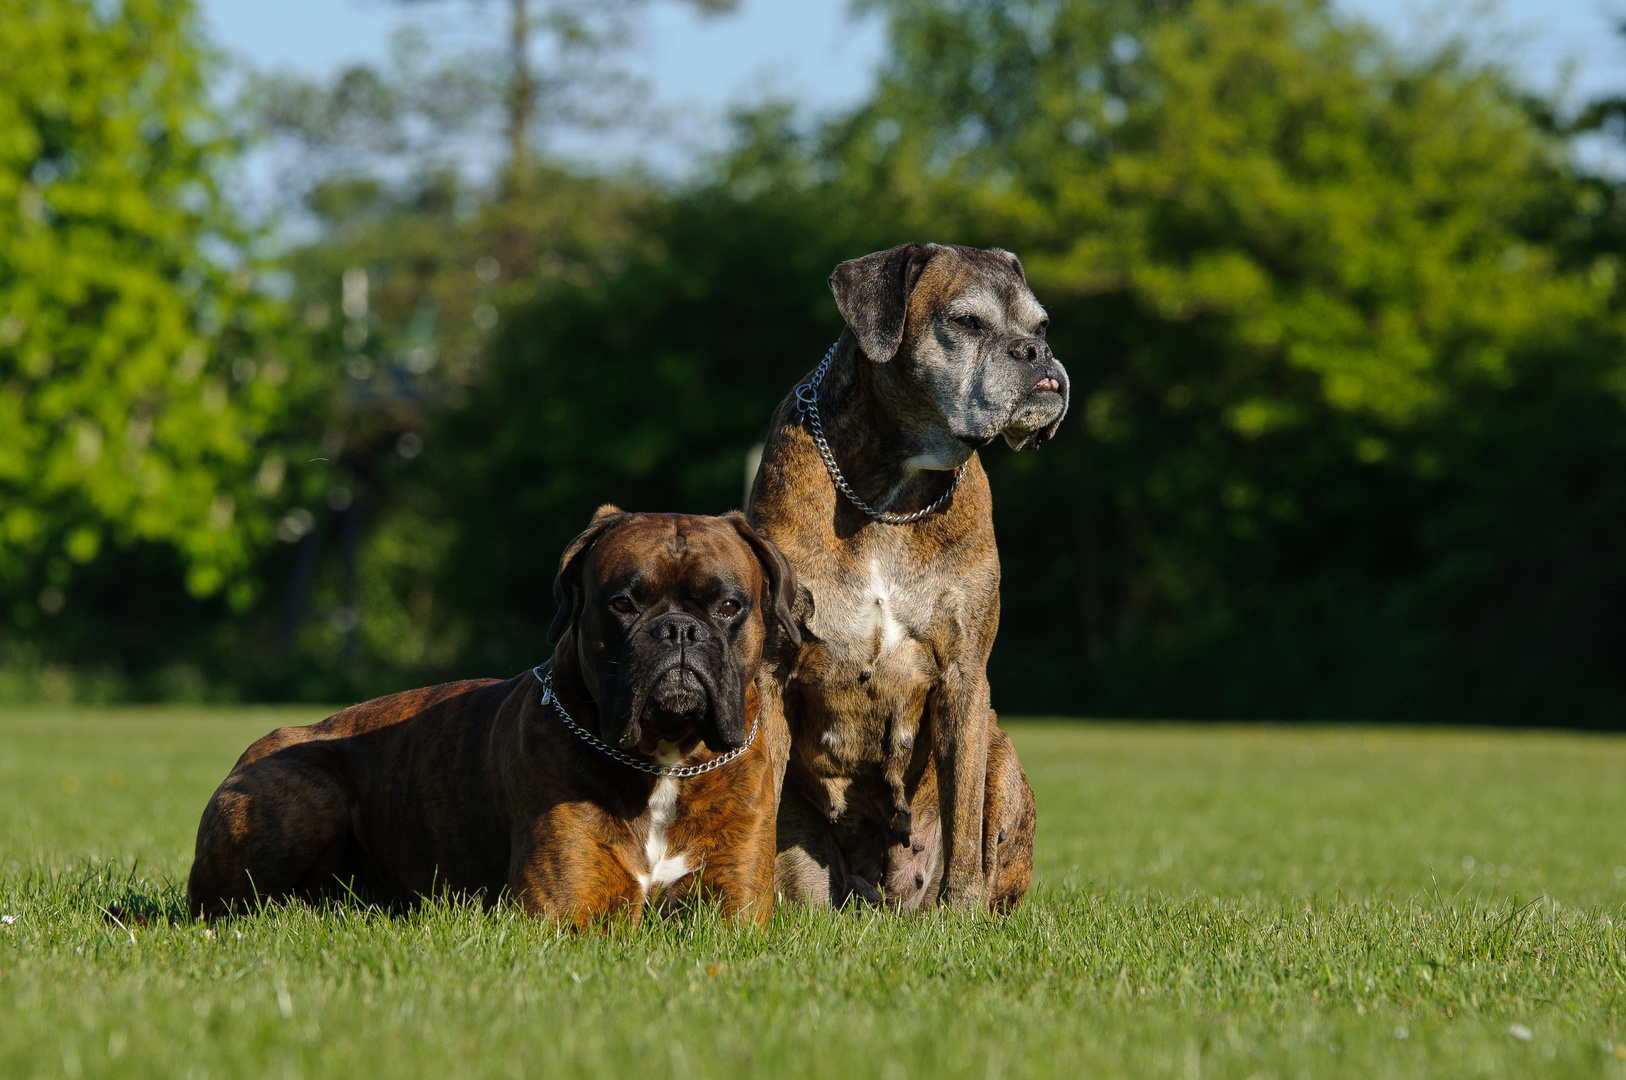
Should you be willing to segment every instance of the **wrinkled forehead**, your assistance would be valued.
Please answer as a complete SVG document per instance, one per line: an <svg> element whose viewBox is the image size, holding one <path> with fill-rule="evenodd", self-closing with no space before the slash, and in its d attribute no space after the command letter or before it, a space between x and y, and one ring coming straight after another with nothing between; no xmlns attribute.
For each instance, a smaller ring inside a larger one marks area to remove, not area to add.
<svg viewBox="0 0 1626 1080"><path fill-rule="evenodd" d="M712 591L728 584L754 590L758 586L761 569L752 549L731 525L718 519L684 515L651 514L638 516L606 532L592 548L583 570L585 578L596 586L637 581L642 587L658 593Z"/></svg>
<svg viewBox="0 0 1626 1080"><path fill-rule="evenodd" d="M965 307L966 313L989 315L1000 314L1027 325L1044 317L1045 312L1018 271L1011 256L1003 252L949 246L928 262L910 295L909 314L911 321L928 319L944 310Z"/></svg>

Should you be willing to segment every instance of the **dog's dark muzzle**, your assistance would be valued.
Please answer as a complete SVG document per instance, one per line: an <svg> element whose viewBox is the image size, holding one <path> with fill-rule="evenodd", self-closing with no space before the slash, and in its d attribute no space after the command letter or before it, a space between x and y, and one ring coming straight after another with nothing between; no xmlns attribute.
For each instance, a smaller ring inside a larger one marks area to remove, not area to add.
<svg viewBox="0 0 1626 1080"><path fill-rule="evenodd" d="M712 629L689 615L674 613L656 619L646 631L654 644L646 647L649 654L647 672L649 690L644 711L661 735L680 736L700 722L706 714L711 693L704 672L714 665L715 651L711 646Z"/></svg>
<svg viewBox="0 0 1626 1080"><path fill-rule="evenodd" d="M1013 388L1019 393L1002 435L1017 450L1036 448L1051 437L1066 411L1069 397L1069 382L1066 370L1055 358L1049 346L1043 339L1030 337L1013 340L1006 348L1006 357L1020 366L1019 386Z"/></svg>
<svg viewBox="0 0 1626 1080"><path fill-rule="evenodd" d="M634 633L619 665L618 703L622 703L614 732L605 731L606 739L627 750L652 737L678 743L697 735L714 748L736 744L733 717L740 710L730 689L738 679L730 679L727 649L714 628L689 615L677 611L656 617Z"/></svg>

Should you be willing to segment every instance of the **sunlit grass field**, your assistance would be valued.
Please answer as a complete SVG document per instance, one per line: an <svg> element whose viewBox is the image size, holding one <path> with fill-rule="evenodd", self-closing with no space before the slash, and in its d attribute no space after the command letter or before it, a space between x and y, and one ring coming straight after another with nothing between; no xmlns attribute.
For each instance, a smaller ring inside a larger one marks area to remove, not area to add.
<svg viewBox="0 0 1626 1080"><path fill-rule="evenodd" d="M1610 736L1345 728L1320 729L1010 722L1040 810L1035 891L1012 918L779 913L766 932L734 929L701 912L619 933L569 937L508 911L435 903L406 916L296 906L214 926L163 917L123 926L102 911L176 913L202 803L247 743L277 724L317 719L319 712L252 709L83 712L10 709L0 713L0 1076L309 1077L733 1076L1000 1077L1626 1076L1626 739Z"/></svg>

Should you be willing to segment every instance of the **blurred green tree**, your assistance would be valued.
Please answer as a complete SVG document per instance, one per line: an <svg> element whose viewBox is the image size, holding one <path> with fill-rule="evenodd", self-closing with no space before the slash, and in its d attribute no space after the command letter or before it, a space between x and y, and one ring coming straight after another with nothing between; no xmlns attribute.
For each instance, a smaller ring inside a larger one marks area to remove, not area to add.
<svg viewBox="0 0 1626 1080"><path fill-rule="evenodd" d="M141 649L154 612L126 611L128 624L113 625L79 594L114 583L134 559L186 584L172 604L220 596L231 611L248 609L258 594L257 558L269 543L298 466L289 446L288 404L298 392L300 371L277 337L280 279L255 258L252 235L239 225L220 188L238 144L209 103L205 82L211 60L199 42L192 5L181 0L133 0L109 7L84 0L20 0L0 5L0 33L8 59L0 75L0 588L9 598L10 644L49 641L53 656L119 664L121 646Z"/></svg>
<svg viewBox="0 0 1626 1080"><path fill-rule="evenodd" d="M431 481L440 451L432 418L460 408L485 378L489 347L504 312L558 282L596 280L636 239L628 216L655 195L657 185L641 176L601 177L559 166L536 151L539 136L566 128L602 128L640 122L638 86L610 58L633 37L642 0L510 0L501 44L474 34L471 45L443 49L419 26L396 33L385 65L354 65L324 83L278 74L251 79L245 100L271 139L290 212L315 238L287 253L306 351L329 379L321 452L335 464L333 486L301 508L313 526L298 538L279 610L259 612L273 662L258 668L251 681L257 693L339 696L392 689L411 671L445 670L464 650L478 613L450 606L435 586L460 520L446 510L446 494ZM727 12L734 0L686 0L704 13Z"/></svg>
<svg viewBox="0 0 1626 1080"><path fill-rule="evenodd" d="M418 173L444 170L448 153L461 153L488 167L495 162L495 134L506 143L506 161L501 168L501 190L510 200L531 196L539 135L567 128L601 129L640 123L644 84L607 58L636 38L636 16L651 0L502 0L508 14L499 35L477 33L490 27L483 17L458 23L462 30L476 30L475 43L452 52L434 48L425 29L409 24L394 35L386 70L360 63L344 70L328 87L288 72L255 78L249 93L272 128L303 143L305 168L355 174L376 173L377 165L407 163ZM706 16L734 11L739 0L681 0ZM444 6L444 0L396 0L408 9ZM469 10L483 15L488 5L476 1Z"/></svg>

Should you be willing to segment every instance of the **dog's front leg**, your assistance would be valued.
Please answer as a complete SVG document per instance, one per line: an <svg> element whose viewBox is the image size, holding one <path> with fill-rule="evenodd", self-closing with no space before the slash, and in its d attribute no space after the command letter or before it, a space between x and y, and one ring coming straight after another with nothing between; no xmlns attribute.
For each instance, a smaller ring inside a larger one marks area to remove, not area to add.
<svg viewBox="0 0 1626 1080"><path fill-rule="evenodd" d="M983 816L988 748L987 724L990 713L990 693L986 675L979 664L974 675L957 663L950 664L933 690L930 707L934 760L937 776L945 868L938 900L958 908L975 909L983 905Z"/></svg>
<svg viewBox="0 0 1626 1080"><path fill-rule="evenodd" d="M669 844L688 864L699 868L699 895L717 902L723 914L742 923L764 923L770 917L774 901L777 814L774 809L778 786L771 754L765 742L760 742L734 764L689 781L680 798L680 817L668 834Z"/></svg>
<svg viewBox="0 0 1626 1080"><path fill-rule="evenodd" d="M647 893L645 887L617 854L613 825L602 815L578 807L560 807L540 816L532 829L517 829L512 841L508 892L528 914L570 924L580 931L600 924L612 917L625 917L633 924L640 922Z"/></svg>
<svg viewBox="0 0 1626 1080"><path fill-rule="evenodd" d="M707 864L701 876L703 895L716 897L723 915L742 923L765 924L771 916L775 895L774 817L763 817L756 829L741 837L736 850L727 852L719 851Z"/></svg>
<svg viewBox="0 0 1626 1080"><path fill-rule="evenodd" d="M783 675L765 666L756 679L759 700L758 715L768 752L771 769L771 789L773 803L777 811L782 798L784 781L792 749L790 722L784 691L785 681Z"/></svg>

